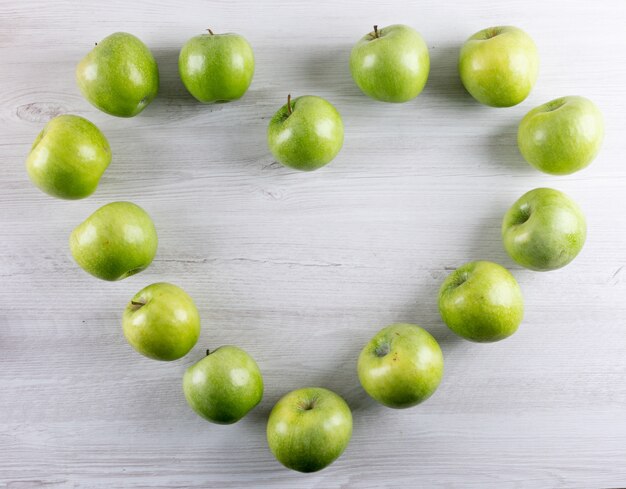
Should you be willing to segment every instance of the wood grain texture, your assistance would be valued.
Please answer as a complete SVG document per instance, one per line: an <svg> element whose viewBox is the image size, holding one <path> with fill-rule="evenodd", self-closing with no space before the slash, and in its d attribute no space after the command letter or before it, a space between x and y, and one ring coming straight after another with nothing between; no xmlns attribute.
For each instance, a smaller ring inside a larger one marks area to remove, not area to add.
<svg viewBox="0 0 626 489"><path fill-rule="evenodd" d="M626 168L624 161L626 97L626 2L462 1L211 1L0 1L0 277L0 488L189 488L568 487L624 487L626 483ZM355 414L354 439L338 462L319 474L303 475L284 470L270 455L264 435L266 417L274 402L288 390L307 385L327 386L345 397ZM375 331L393 321L414 321L430 330L442 344L447 369L436 396L418 408L398 412L379 407L361 391L354 368L359 350ZM523 287L527 316L518 333L500 344L476 345L457 339L440 321L436 306L437 287L451 269L471 259L490 259L511 268ZM589 240L577 260L561 271L537 274L515 266L502 249L499 232L502 214L523 192L538 186L552 186L568 192L583 207L589 223ZM23 161L36 134L51 117L68 111L96 122L109 139L115 156L96 193L85 201L67 202L46 197L29 183ZM557 178L535 172L516 151L516 124L530 108L560 95L590 96L606 115L606 140L597 161L579 174ZM479 106L463 91L456 73L457 52L464 39L484 26L514 24L528 30L539 46L542 67L536 89L521 106L500 110ZM161 94L143 114L127 121L97 112L80 95L74 81L74 64L102 37L119 30L135 33L153 49L162 74ZM113 200L133 200L153 215L160 237L159 253L149 270L117 284L90 278L72 262L66 241L72 228L98 207ZM373 23L382 24L409 23L422 33L431 49L432 69L427 87L416 101L401 105L379 104L359 94L346 66L351 46ZM237 426L214 426L198 418L186 405L181 389L182 372L204 351L222 344L238 344L256 357L267 382L263 403ZM164 365L138 356L124 341L120 321L125 302L144 285L163 280L181 285L198 301L204 325L199 344L185 359ZM347 133L343 150L331 166L303 175L275 164L265 145L265 125L289 93L324 95L343 115ZM177 76L177 53L184 41L209 26L218 31L237 31L248 38L256 52L257 70L249 93L237 103L201 107L187 94Z"/></svg>

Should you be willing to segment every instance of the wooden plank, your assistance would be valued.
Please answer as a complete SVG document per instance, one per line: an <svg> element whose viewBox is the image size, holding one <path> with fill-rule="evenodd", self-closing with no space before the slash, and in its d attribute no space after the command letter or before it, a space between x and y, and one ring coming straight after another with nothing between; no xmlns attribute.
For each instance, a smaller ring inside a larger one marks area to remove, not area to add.
<svg viewBox="0 0 626 489"><path fill-rule="evenodd" d="M0 4L0 124L2 128L0 197L0 488L178 488L579 487L623 487L626 482L626 301L626 238L624 142L626 99L626 2L459 1L295 2L280 1L96 2L3 0ZM319 474L303 475L284 470L269 453L264 434L266 417L274 402L289 389L321 384L342 394L355 412L355 432L349 448L336 464ZM445 378L435 397L416 409L395 412L374 404L359 387L354 364L362 346L377 329L393 321L412 321L424 326L440 340L446 360ZM526 319L516 336L496 345L476 345L457 339L440 321L436 304L437 290L449 270L471 259L490 259L511 268L525 293ZM503 213L522 193L539 185L564 189L582 205L588 220L589 239L581 255L567 269L535 274L513 264L501 247L500 224ZM100 126L109 139L115 156L97 192L86 201L70 202L49 199L30 184L22 165L31 142L48 119L63 112L81 114ZM537 173L524 162L516 148L516 125L528 109L560 95L579 94L592 98L605 114L607 133L602 152L589 169L571 176L557 178ZM536 88L521 106L500 110L479 106L463 91L455 71L459 46L472 32L494 24L516 24L529 32L540 46L541 70ZM153 49L162 74L162 93L142 115L125 121L100 113L81 97L74 81L74 64L101 38L120 29L135 33ZM66 241L72 228L99 206L114 200L131 200L145 207L155 220L161 240L156 260L147 271L119 283L103 283L88 276L73 264ZM347 62L352 44L374 24L399 23L413 25L426 37L433 69L425 91L415 102L401 105L380 104L362 96L350 78ZM181 391L181 374L208 348L237 343L258 359L267 384L263 403L238 425L223 427L204 422L187 407ZM126 301L145 284L163 280L182 285L197 301L203 321L201 340L186 358L166 365L140 357L124 342L119 319ZM343 115L347 140L338 158L325 169L305 175L275 164L265 144L266 123L288 94L320 94L335 104ZM176 59L181 43L210 25L217 31L235 31L247 36L255 51L257 68L251 90L238 103L200 106L187 94L178 78Z"/></svg>

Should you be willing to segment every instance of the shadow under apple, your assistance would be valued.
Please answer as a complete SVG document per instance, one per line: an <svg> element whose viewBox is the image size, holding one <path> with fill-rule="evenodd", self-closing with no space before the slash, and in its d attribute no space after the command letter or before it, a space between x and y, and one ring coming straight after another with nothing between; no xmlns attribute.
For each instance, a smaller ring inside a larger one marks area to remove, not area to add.
<svg viewBox="0 0 626 489"><path fill-rule="evenodd" d="M494 126L492 131L488 137L488 141L485 146L487 153L489 162L495 166L508 169L524 176L537 174L537 171L528 164L523 158L518 148L517 139L517 135L518 125L521 118L514 119Z"/></svg>
<svg viewBox="0 0 626 489"><path fill-rule="evenodd" d="M269 106L271 89L262 87L256 76L247 92L238 100L205 104L198 101L187 91L180 77L178 69L179 49L155 49L153 53L159 66L160 76L160 86L158 95L147 109L140 115L150 119L149 124L159 123L184 122L190 125L189 134L195 131L220 139L220 144L227 146L225 152L230 158L241 162L242 166L250 166L256 174L255 168L262 169L271 157L266 142L266 131L269 120L278 106L274 108ZM217 164L223 163L220 159Z"/></svg>
<svg viewBox="0 0 626 489"><path fill-rule="evenodd" d="M429 47L430 63L430 71L428 80L423 92L424 94L446 99L464 105L478 104L465 89L462 84L458 72L458 58L461 45L453 45L433 46Z"/></svg>
<svg viewBox="0 0 626 489"><path fill-rule="evenodd" d="M483 260L497 263L509 269L516 267L506 252L503 245L501 235L501 227L502 219L508 207L506 196L494 207L489 216L478 217L473 220L476 224L474 225L468 248L469 261L474 261ZM510 203L512 204L515 199L513 197ZM457 266L460 266L464 263L458 263Z"/></svg>
<svg viewBox="0 0 626 489"><path fill-rule="evenodd" d="M203 110L205 106L199 102L187 91L180 78L178 67L178 63L179 49L165 48L151 50L157 63L159 68L159 91L156 97L148 107L144 110L140 116L155 118L162 118L164 110L170 115L169 119L173 119L178 120L187 118Z"/></svg>
<svg viewBox="0 0 626 489"><path fill-rule="evenodd" d="M327 46L323 49L313 49L305 56L300 59L302 70L306 77L308 85L317 92L313 95L320 94L333 103L333 99L341 99L347 97L359 97L364 96L351 77L349 62L352 45L346 44Z"/></svg>

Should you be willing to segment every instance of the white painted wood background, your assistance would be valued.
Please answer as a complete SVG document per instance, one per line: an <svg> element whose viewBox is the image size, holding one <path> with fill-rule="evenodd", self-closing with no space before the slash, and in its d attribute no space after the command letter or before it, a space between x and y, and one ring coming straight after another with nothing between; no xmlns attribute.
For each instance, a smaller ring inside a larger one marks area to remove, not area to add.
<svg viewBox="0 0 626 489"><path fill-rule="evenodd" d="M626 486L626 166L624 155L626 99L626 1L530 1L283 1L35 1L1 0L0 13L0 488L185 488L568 487L622 487ZM344 396L354 411L354 438L343 456L332 467L311 476L283 469L267 450L264 429L270 407L285 391L308 385L326 386ZM375 331L393 321L411 321L426 327L441 342L447 366L439 391L424 405L403 412L383 408L364 395L354 370L358 352ZM436 304L437 289L449 270L471 259L491 259L512 269L526 296L526 318L518 333L500 344L476 345L456 338L439 320ZM535 273L516 267L501 248L500 221L506 210L522 193L538 186L553 186L570 194L584 208L590 229L587 244L578 258L561 272ZM72 112L93 120L109 138L115 156L95 195L73 203L47 197L29 183L23 164L32 140L51 116ZM550 177L528 167L516 149L516 124L529 109L557 96L586 95L598 103L606 119L606 141L598 158L588 169L568 177ZM114 200L133 200L152 214L161 240L157 257L149 270L117 284L92 279L73 263L66 243L71 229L99 206ZM521 26L537 41L541 57L540 77L527 101L511 109L491 109L474 102L462 89L455 69L459 46L473 32L498 23ZM74 81L74 66L96 41L119 30L135 33L155 52L163 79L160 95L140 116L125 121L99 112L81 97ZM404 105L380 104L361 95L351 79L347 63L351 46L376 23L380 25L407 22L421 32L429 45L433 69L423 95ZM265 376L266 392L262 404L236 426L214 426L190 411L181 392L181 374L207 348L236 343L255 356ZM120 320L125 303L141 287L163 279L181 285L197 300L202 318L202 338L186 359L160 364L137 355L123 339ZM265 144L266 124L288 95L319 94L337 105L347 128L344 148L332 165L308 175L275 164ZM177 51L186 40L209 26L218 32L235 31L247 37L255 50L257 70L250 91L237 103L202 107L186 93L177 75Z"/></svg>

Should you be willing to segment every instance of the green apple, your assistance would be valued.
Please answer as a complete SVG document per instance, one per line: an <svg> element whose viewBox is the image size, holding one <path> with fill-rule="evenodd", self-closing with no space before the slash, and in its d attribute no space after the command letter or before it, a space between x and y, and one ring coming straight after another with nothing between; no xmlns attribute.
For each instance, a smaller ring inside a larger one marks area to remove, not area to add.
<svg viewBox="0 0 626 489"><path fill-rule="evenodd" d="M350 68L353 79L359 88L367 95L380 101L400 103L411 100L421 93L427 81L430 68L430 60L427 46L420 34L410 27L405 25L392 25L379 30L375 25L374 30L359 40L352 50L350 58Z"/></svg>
<svg viewBox="0 0 626 489"><path fill-rule="evenodd" d="M251 46L244 37L233 33L215 34L209 29L207 34L198 35L187 41L180 51L178 64L181 80L191 95L201 102L205 103L236 100L243 96L250 86L254 72L254 56Z"/></svg>
<svg viewBox="0 0 626 489"><path fill-rule="evenodd" d="M333 105L322 98L315 96L302 96L293 100L288 96L287 104L280 108L270 121L267 135L269 148L276 159L284 165L298 170L309 171L315 170L329 163L338 153L343 145L344 133L343 123L340 115Z"/></svg>
<svg viewBox="0 0 626 489"><path fill-rule="evenodd" d="M32 182L40 189L50 195L65 199L79 199L89 196L95 191L102 175L111 161L111 151L108 141L99 129L87 119L74 115L60 115L49 121L34 141L26 162L27 172Z"/></svg>
<svg viewBox="0 0 626 489"><path fill-rule="evenodd" d="M129 202L114 202L103 206L97 210L73 230L69 240L71 252L76 262L87 272L101 279L111 281L123 279L144 270L152 261L156 253L158 241L155 227L150 217L141 207Z"/></svg>
<svg viewBox="0 0 626 489"><path fill-rule="evenodd" d="M548 188L537 188L526 193L515 202L505 215L502 224L502 235L505 249L512 259L524 267L538 271L546 271L558 269L570 263L579 253L583 247L586 239L586 223L584 215L578 205L565 194L557 190Z"/></svg>
<svg viewBox="0 0 626 489"><path fill-rule="evenodd" d="M76 70L76 77L79 88L86 99L97 108L109 114L120 117L132 117L144 110L156 96L159 88L159 74L157 64L151 52L143 42L129 33L117 32L107 37L96 45L79 63Z"/></svg>
<svg viewBox="0 0 626 489"><path fill-rule="evenodd" d="M187 369L183 379L183 390L188 403L197 414L209 421L220 424L231 424L240 420L260 402L263 396L263 379L258 366L252 357L243 350L234 346L223 346L212 352L207 352L207 356Z"/></svg>
<svg viewBox="0 0 626 489"><path fill-rule="evenodd" d="M508 337L515 333L523 318L524 310L522 292L517 282L508 270L496 263L485 261L477 261L468 263L458 268L447 277L440 288L438 303L442 319L453 332L466 339L477 342L495 342Z"/></svg>
<svg viewBox="0 0 626 489"><path fill-rule="evenodd" d="M124 334L128 342L136 351L149 358L157 360L170 361L178 359L186 355L196 343L200 332L200 320L198 311L191 297L183 289L168 283L154 283L144 288L136 294L127 305L123 314L122 324Z"/></svg>
<svg viewBox="0 0 626 489"><path fill-rule="evenodd" d="M313 387L300 389L290 392L278 401L270 413L267 426L267 438L270 449L279 462L288 468L301 472L313 472L321 470L336 460L343 452L349 443L352 433L352 414L346 402L338 395L326 389Z"/></svg>
<svg viewBox="0 0 626 489"><path fill-rule="evenodd" d="M528 96L537 79L539 63L537 48L531 37L522 30L511 26L498 26L481 30L470 37L464 44L460 52L458 67L461 80L466 89L475 99L484 104L495 107L509 107L519 104Z"/></svg>
<svg viewBox="0 0 626 489"><path fill-rule="evenodd" d="M406 408L414 406L426 400L435 392L443 376L443 354L436 340L425 330L414 324L398 323L385 327L376 334L363 349L358 360L358 377L365 391L373 398L384 405L393 408Z"/></svg>
<svg viewBox="0 0 626 489"><path fill-rule="evenodd" d="M556 175L571 174L588 166L598 153L604 137L604 126L602 114L593 102L586 98L578 96L567 96L550 101L529 111L521 121L518 131L518 145L521 153L528 163L543 172Z"/></svg>

